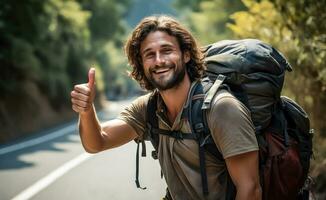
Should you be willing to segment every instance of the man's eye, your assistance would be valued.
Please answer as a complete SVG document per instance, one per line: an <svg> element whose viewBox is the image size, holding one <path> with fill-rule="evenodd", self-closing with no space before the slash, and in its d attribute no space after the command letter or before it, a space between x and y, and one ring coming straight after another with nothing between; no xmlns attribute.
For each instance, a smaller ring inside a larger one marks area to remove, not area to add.
<svg viewBox="0 0 326 200"><path fill-rule="evenodd" d="M154 57L154 53L147 53L146 55L145 53L145 58L150 58Z"/></svg>
<svg viewBox="0 0 326 200"><path fill-rule="evenodd" d="M162 52L166 54L168 54L172 52L172 49L164 49Z"/></svg>

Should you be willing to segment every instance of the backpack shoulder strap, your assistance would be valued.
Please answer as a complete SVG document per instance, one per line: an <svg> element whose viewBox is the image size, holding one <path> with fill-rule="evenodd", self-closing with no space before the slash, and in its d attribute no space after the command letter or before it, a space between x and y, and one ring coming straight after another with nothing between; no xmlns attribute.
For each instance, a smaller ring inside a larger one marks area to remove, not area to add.
<svg viewBox="0 0 326 200"><path fill-rule="evenodd" d="M207 111L210 107L211 101L215 95L218 89L224 80L225 77L221 75L216 81L212 84L210 80L204 80L196 85L193 90L192 99L189 110L189 118L191 126L192 132L196 135L199 148L199 153L200 171L202 180L202 189L204 195L208 195L209 191L208 190L208 185L206 169L205 156L205 150L212 154L218 159L224 160L221 154L218 150L210 134L210 131L207 122L206 115ZM205 109L202 108L205 107ZM210 140L210 142L207 141Z"/></svg>
<svg viewBox="0 0 326 200"><path fill-rule="evenodd" d="M149 98L147 106L146 119L147 122L145 131L148 131L148 134L150 134L150 140L155 150L155 151L152 151L152 157L157 160L157 156L156 152L158 146L159 140L159 136L152 133L152 128L158 126L158 120L156 116L157 102L157 95L154 91L153 93ZM142 157L146 157L146 148L145 141L143 140L137 140L136 161L136 168L135 181L137 188L144 189L146 189L146 187L142 187L140 186L139 177L139 145L141 142L142 146Z"/></svg>
<svg viewBox="0 0 326 200"><path fill-rule="evenodd" d="M147 131L150 137L150 140L155 150L153 151L152 152L152 157L157 160L157 150L159 142L159 135L152 131L154 129L158 127L158 120L156 115L157 105L157 94L158 93L154 92L150 96L148 101L146 113L146 127L145 131ZM146 189L146 187L142 187L140 186L139 177L139 145L141 142L142 146L142 157L146 157L146 149L145 142L146 141L142 140L140 141L136 141L137 143L136 158L136 170L135 181L137 188L144 189Z"/></svg>
<svg viewBox="0 0 326 200"><path fill-rule="evenodd" d="M205 131L209 129L205 126L203 116L205 114L201 109L203 102L204 95L203 86L201 83L198 83L194 86L191 103L189 105L189 111L188 115L190 124L191 126L192 132L196 136L198 145L199 145L199 155L200 169L202 185L203 194L206 196L209 192L208 189L208 185L206 169L205 158L205 152L204 148L201 144L202 138L204 138L206 134L210 134Z"/></svg>
<svg viewBox="0 0 326 200"><path fill-rule="evenodd" d="M157 160L157 156L156 152L158 148L159 142L159 134L155 131L152 130L157 129L158 129L158 119L156 114L157 106L157 102L158 96L157 92L153 92L153 93L149 98L147 106L146 115L146 128L150 137L150 140L155 150L156 151L152 151L152 157Z"/></svg>
<svg viewBox="0 0 326 200"><path fill-rule="evenodd" d="M211 104L211 102L217 91L220 87L223 82L225 81L226 77L223 75L219 74L216 79L214 83L207 92L204 99L202 107L203 110L208 110L210 108Z"/></svg>
<svg viewBox="0 0 326 200"><path fill-rule="evenodd" d="M209 153L219 160L224 160L224 159L211 136L211 132L209 129L207 122L206 111L210 108L211 102L216 93L224 81L226 76L220 75L212 85L209 80L205 80L200 83L195 87L189 114L189 118L192 130L196 134L199 147L199 151L200 171L202 180L202 188L204 195L209 195L206 169L205 158L205 151ZM226 200L231 200L235 199L236 190L234 185L229 174L227 174L227 179ZM200 95L203 98L198 98ZM206 99L206 105L204 103ZM205 97L202 96L205 94Z"/></svg>

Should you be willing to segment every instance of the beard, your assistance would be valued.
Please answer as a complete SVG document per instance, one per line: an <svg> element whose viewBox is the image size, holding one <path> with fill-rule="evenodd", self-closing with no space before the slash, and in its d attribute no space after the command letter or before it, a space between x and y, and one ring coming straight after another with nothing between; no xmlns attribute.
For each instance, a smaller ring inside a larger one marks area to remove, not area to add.
<svg viewBox="0 0 326 200"><path fill-rule="evenodd" d="M183 61L180 67L175 66L175 64L171 65L167 65L158 67L153 67L153 69L150 69L148 74L146 76L150 83L156 88L160 91L162 91L170 89L179 86L180 84L183 80L185 76L186 72L186 66L184 62ZM155 72L156 71L161 69L168 69L173 70L175 71L170 71L169 74L161 76L156 77Z"/></svg>

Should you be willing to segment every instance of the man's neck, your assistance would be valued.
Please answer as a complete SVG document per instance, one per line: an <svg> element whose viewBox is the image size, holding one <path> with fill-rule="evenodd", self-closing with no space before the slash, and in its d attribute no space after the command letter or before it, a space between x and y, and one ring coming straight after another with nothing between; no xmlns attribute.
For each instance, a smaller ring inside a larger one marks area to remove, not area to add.
<svg viewBox="0 0 326 200"><path fill-rule="evenodd" d="M174 122L176 117L178 114L183 108L184 103L187 99L189 90L191 86L190 78L186 75L183 81L176 87L164 91L160 91L160 94L167 108L167 114L170 121L172 123Z"/></svg>

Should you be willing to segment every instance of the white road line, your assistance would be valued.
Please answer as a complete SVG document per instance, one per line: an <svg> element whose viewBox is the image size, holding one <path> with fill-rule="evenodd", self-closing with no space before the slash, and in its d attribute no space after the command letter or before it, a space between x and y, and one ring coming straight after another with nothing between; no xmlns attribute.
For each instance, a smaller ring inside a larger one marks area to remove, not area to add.
<svg viewBox="0 0 326 200"><path fill-rule="evenodd" d="M64 135L68 133L76 130L76 125L75 123L68 126L53 132L53 133L33 139L29 140L28 141L16 144L6 147L0 149L0 155L1 155L15 151L28 147L32 146L48 141Z"/></svg>
<svg viewBox="0 0 326 200"><path fill-rule="evenodd" d="M74 123L72 124L67 126L59 130L53 132L44 136L43 136L33 139L23 142L6 147L2 148L0 148L0 155L4 155L4 154L19 150L25 148L29 147L48 141L62 136L73 131L77 131L77 127L76 123ZM99 118L101 118L104 114L104 112L103 111L99 111L98 114Z"/></svg>
<svg viewBox="0 0 326 200"><path fill-rule="evenodd" d="M84 161L85 161L93 155L87 153L83 153L78 156L72 160L66 163L55 170L29 187L13 198L11 199L14 200L25 200L29 199L44 189L63 175L70 170L80 164Z"/></svg>

